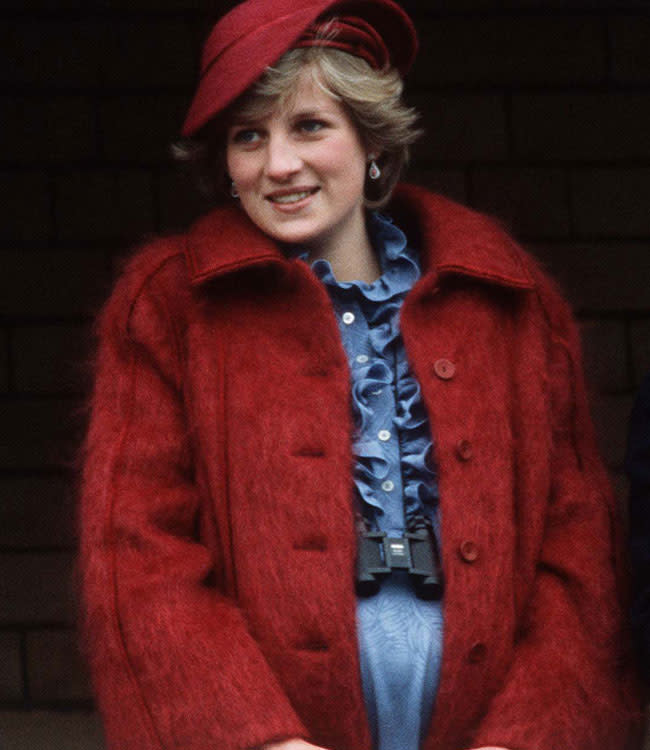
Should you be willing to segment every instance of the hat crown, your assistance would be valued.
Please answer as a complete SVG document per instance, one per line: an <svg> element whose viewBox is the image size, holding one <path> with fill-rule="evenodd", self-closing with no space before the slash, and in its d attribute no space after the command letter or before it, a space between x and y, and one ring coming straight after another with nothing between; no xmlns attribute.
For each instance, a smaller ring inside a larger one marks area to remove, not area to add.
<svg viewBox="0 0 650 750"><path fill-rule="evenodd" d="M314 21L336 15L355 16L372 26L381 38L388 52L391 64L403 75L410 68L417 50L417 36L412 21L403 9L391 0L245 0L222 17L213 28L204 45L201 63L201 80L182 129L183 136L191 136L210 120L218 115L259 78L267 67L273 64L296 43Z"/></svg>
<svg viewBox="0 0 650 750"><path fill-rule="evenodd" d="M293 16L296 12L313 8L315 17L328 6L332 4L331 0L275 0L246 0L235 7L220 19L213 28L204 45L201 63L202 72L227 48L252 32L268 25L282 23L283 18Z"/></svg>

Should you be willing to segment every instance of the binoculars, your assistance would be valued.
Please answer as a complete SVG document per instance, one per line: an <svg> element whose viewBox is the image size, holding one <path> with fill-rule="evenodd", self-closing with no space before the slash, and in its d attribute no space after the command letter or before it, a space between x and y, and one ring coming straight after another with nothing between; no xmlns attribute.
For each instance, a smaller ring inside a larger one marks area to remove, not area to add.
<svg viewBox="0 0 650 750"><path fill-rule="evenodd" d="M377 593L383 580L394 570L402 570L407 571L415 592L419 598L430 600L442 598L443 585L437 541L430 523L422 516L417 516L411 526L412 530L399 537L390 537L385 532L368 530L363 521L359 524L356 589L359 596L371 596Z"/></svg>

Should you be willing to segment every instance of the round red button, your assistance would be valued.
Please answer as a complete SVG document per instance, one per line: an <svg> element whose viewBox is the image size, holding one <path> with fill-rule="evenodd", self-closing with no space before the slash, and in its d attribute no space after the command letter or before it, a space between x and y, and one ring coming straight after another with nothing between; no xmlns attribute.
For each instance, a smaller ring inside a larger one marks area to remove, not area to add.
<svg viewBox="0 0 650 750"><path fill-rule="evenodd" d="M461 557L465 562L472 563L478 559L479 555L479 549L477 544L469 540L467 540L462 542L459 548L459 553Z"/></svg>
<svg viewBox="0 0 650 750"><path fill-rule="evenodd" d="M473 455L473 450L471 442L467 440L463 439L458 442L457 447L457 453L458 457L462 460L467 461L471 459Z"/></svg>
<svg viewBox="0 0 650 750"><path fill-rule="evenodd" d="M450 360L442 358L437 360L434 364L434 372L440 379L447 380L452 379L456 372L456 366Z"/></svg>
<svg viewBox="0 0 650 750"><path fill-rule="evenodd" d="M485 643L481 642L475 642L471 647L469 651L468 656L469 661L473 663L477 663L483 661L487 655L487 647Z"/></svg>

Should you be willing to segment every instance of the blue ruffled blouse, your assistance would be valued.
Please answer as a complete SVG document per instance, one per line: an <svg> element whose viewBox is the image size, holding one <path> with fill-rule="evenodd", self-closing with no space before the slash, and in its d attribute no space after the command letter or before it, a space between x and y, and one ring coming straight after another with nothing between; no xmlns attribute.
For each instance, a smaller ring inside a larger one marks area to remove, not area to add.
<svg viewBox="0 0 650 750"><path fill-rule="evenodd" d="M414 514L423 513L430 518L439 536L437 480L432 460L431 434L418 383L409 368L399 326L399 314L403 299L421 275L416 252L408 246L405 235L388 219L376 213L369 217L369 233L383 272L379 279L370 284L359 281L338 282L328 261L318 258L311 267L330 294L337 316L343 344L348 357L352 383L352 406L356 427L353 445L355 457L355 482L360 509L373 527L399 537ZM357 616L360 658L365 701L376 750L417 750L429 724L438 683L442 648L443 614L442 601L426 601L415 597L406 573L393 572L374 596L358 599Z"/></svg>

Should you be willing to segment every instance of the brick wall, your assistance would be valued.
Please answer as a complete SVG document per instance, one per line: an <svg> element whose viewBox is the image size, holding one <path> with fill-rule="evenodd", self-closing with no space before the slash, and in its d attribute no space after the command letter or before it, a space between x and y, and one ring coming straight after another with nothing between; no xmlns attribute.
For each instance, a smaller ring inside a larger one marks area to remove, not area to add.
<svg viewBox="0 0 650 750"><path fill-rule="evenodd" d="M0 130L0 173L4 187L0 287L0 414L5 429L0 451L0 735L9 749L101 748L101 737L75 638L73 458L83 420L83 395L88 388L89 322L109 288L115 259L132 243L150 233L182 226L200 209L175 176L167 157L167 145L177 131L192 88L199 44L205 29L206 0L5 0L0 11L0 40L9 62L2 69L3 126ZM626 488L621 473L627 417L636 385L650 366L650 104L650 24L646 0L415 0L403 3L413 14L422 33L422 51L409 85L409 98L421 108L427 133L416 150L411 177L501 218L561 281L582 322L588 371L603 449L623 499Z"/></svg>

